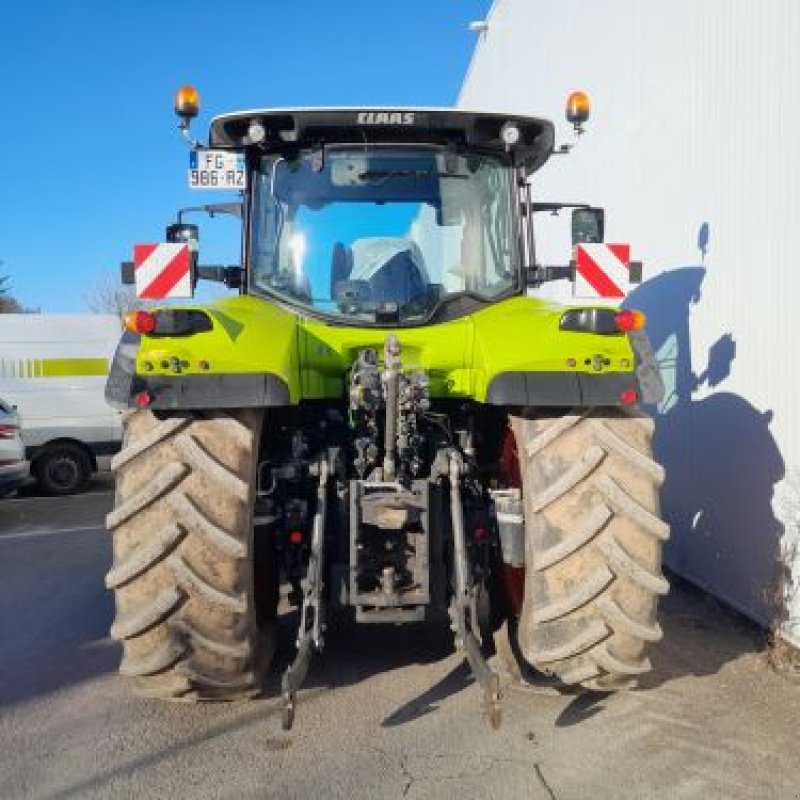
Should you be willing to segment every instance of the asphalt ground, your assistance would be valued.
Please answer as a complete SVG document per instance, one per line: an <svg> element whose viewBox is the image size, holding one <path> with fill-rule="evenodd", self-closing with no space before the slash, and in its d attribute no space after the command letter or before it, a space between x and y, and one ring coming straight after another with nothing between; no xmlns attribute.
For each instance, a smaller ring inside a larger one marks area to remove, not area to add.
<svg viewBox="0 0 800 800"><path fill-rule="evenodd" d="M107 636L114 606L102 583L112 552L101 522L112 501L108 485L99 482L89 494L63 499L25 498L0 501L0 798L460 798L787 798L800 799L800 687L773 672L766 662L763 633L698 591L677 582L661 607L665 639L652 649L653 672L643 679L639 690L613 696L541 694L524 687L506 687L504 723L493 732L481 716L479 692L461 658L452 652L447 626L334 628L302 691L294 730L281 731L277 675L290 657L295 615L285 614L270 692L262 699L242 704L168 704L134 698L116 672L120 649Z"/></svg>

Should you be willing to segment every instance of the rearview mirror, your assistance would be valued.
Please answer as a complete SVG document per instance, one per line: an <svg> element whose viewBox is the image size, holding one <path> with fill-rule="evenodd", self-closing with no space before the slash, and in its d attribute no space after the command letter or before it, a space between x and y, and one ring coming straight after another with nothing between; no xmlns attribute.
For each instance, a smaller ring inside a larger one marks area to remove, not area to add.
<svg viewBox="0 0 800 800"><path fill-rule="evenodd" d="M195 252L199 249L199 225L179 222L168 225L166 229L166 242L173 243L188 244L190 251Z"/></svg>
<svg viewBox="0 0 800 800"><path fill-rule="evenodd" d="M571 221L572 237L573 245L584 243L600 243L604 241L604 208L577 208L572 211Z"/></svg>

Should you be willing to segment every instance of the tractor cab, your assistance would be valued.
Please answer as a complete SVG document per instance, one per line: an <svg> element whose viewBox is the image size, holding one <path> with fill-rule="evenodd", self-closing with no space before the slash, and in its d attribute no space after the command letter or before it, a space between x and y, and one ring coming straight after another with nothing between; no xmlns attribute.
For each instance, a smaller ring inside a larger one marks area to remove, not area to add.
<svg viewBox="0 0 800 800"><path fill-rule="evenodd" d="M551 155L553 141L553 125L545 120L444 110L340 110L253 111L218 117L211 123L210 148L245 152L248 175L246 258L248 291L331 321L359 325L418 325L459 316L522 291L528 251L517 187Z"/></svg>
<svg viewBox="0 0 800 800"><path fill-rule="evenodd" d="M550 280L575 279L575 265L545 266L536 262L533 223L536 212L558 213L565 208L572 208L572 245L603 242L604 210L584 204L534 202L528 178L554 154L566 154L572 145L554 146L554 126L549 120L515 115L442 109L276 109L241 111L212 119L207 145L190 138L189 126L199 110L199 97L192 87L182 87L175 98L181 130L190 145L189 188L238 191L241 201L184 208L167 228L167 243L188 248L191 275L180 286L193 290L199 278L221 281L231 287L327 323L360 327L413 327L463 317ZM235 213L243 219L241 264L226 267L199 265L198 226L183 222L185 212ZM144 283L153 270L134 271L153 251L149 247L139 260L123 265L123 282L136 284L139 297L152 300L192 296L172 285L160 293ZM577 91L567 101L567 117L579 136L589 113L588 97ZM153 255L157 266L168 262L170 251Z"/></svg>

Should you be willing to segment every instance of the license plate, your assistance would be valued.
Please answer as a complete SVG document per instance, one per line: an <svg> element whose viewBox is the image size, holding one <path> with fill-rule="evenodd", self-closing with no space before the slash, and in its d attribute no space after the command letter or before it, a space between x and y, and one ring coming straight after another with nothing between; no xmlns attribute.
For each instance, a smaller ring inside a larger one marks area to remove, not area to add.
<svg viewBox="0 0 800 800"><path fill-rule="evenodd" d="M214 150L200 150L190 152L190 158L188 174L188 188L206 190L242 190L246 188L246 171L244 154L226 151Z"/></svg>

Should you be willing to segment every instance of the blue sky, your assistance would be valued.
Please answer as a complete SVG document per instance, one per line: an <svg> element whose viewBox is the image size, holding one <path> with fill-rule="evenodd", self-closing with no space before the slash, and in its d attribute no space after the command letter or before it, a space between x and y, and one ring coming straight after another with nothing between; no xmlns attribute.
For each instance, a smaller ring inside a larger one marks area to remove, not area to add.
<svg viewBox="0 0 800 800"><path fill-rule="evenodd" d="M228 4L183 0L9 0L0 4L0 275L10 275L14 294L23 304L51 312L86 311L86 295L131 256L133 242L159 241L178 206L229 199L225 193L191 192L186 187L187 150L178 136L172 105L174 90L188 82L199 88L203 107L194 132L204 138L210 116L239 108L300 105L453 105L475 44L468 22L486 16L491 0L243 0ZM202 225L204 262L234 261L232 221L214 220Z"/></svg>

